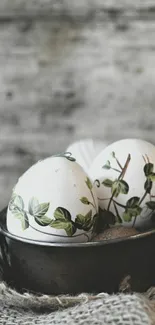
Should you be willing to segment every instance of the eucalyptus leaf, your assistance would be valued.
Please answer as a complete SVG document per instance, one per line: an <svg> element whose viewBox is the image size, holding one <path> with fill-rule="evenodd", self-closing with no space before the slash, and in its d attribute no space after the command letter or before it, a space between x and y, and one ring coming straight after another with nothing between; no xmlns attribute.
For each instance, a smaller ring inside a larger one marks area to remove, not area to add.
<svg viewBox="0 0 155 325"><path fill-rule="evenodd" d="M55 219L62 222L71 221L71 216L70 212L66 209L62 207L59 207L55 210L54 215Z"/></svg>
<svg viewBox="0 0 155 325"><path fill-rule="evenodd" d="M46 216L44 216L40 218L36 217L34 218L37 224L39 224L41 226L47 226L51 223L51 219Z"/></svg>
<svg viewBox="0 0 155 325"><path fill-rule="evenodd" d="M148 177L152 172L153 174L154 165L151 163L147 163L146 165L145 163L144 170L145 176Z"/></svg>
<svg viewBox="0 0 155 325"><path fill-rule="evenodd" d="M102 183L105 187L107 187L111 188L114 182L115 181L113 181L109 179L105 179Z"/></svg>
<svg viewBox="0 0 155 325"><path fill-rule="evenodd" d="M79 200L84 204L87 205L91 204L90 203L87 197L83 197Z"/></svg>
<svg viewBox="0 0 155 325"><path fill-rule="evenodd" d="M146 202L147 207L152 210L155 210L155 201L148 201L150 202Z"/></svg>
<svg viewBox="0 0 155 325"><path fill-rule="evenodd" d="M149 192L150 194L153 184L152 180L147 178L147 179L144 185L144 188L148 194Z"/></svg>
<svg viewBox="0 0 155 325"><path fill-rule="evenodd" d="M111 169L111 165L109 159L103 167L101 168L106 169L108 169L106 170Z"/></svg>
<svg viewBox="0 0 155 325"><path fill-rule="evenodd" d="M137 207L138 204L140 200L140 198L135 196L136 197L131 197L127 202L126 204L127 208L132 208Z"/></svg>
<svg viewBox="0 0 155 325"><path fill-rule="evenodd" d="M87 186L90 190L92 190L92 186L93 187L91 182L89 178L87 177L86 181L85 182Z"/></svg>
<svg viewBox="0 0 155 325"><path fill-rule="evenodd" d="M75 225L71 222L63 221L65 222L57 220L52 220L50 224L51 227L57 229L61 229L66 231L67 236L74 236L72 235L76 232L76 228Z"/></svg>

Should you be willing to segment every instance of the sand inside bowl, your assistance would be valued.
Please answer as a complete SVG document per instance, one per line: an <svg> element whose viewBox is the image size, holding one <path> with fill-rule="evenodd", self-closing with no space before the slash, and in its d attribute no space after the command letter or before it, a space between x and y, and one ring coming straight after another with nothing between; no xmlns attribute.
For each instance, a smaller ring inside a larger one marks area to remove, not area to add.
<svg viewBox="0 0 155 325"><path fill-rule="evenodd" d="M119 238L127 237L135 235L139 233L135 228L131 228L120 226L113 226L115 227L111 227L105 230L101 233L97 235L92 238L92 241L96 241L107 240Z"/></svg>

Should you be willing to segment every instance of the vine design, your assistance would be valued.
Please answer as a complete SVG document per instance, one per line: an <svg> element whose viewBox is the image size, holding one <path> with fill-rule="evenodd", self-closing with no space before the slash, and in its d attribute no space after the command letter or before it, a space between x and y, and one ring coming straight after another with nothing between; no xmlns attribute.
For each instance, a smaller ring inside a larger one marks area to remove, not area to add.
<svg viewBox="0 0 155 325"><path fill-rule="evenodd" d="M85 215L81 214L76 215L75 221L72 220L70 212L66 208L62 207L57 207L54 212L53 218L50 218L46 215L49 209L50 203L42 203L40 204L37 198L33 197L29 200L28 206L28 210L25 209L24 201L21 196L13 192L9 205L9 209L15 217L21 221L21 225L23 230L29 229L29 227L39 232L49 235L55 236L54 234L50 234L37 229L30 224L31 217L39 226L44 227L48 226L57 229L62 229L66 231L66 236L58 235L56 236L62 237L72 237L73 235L77 236L86 235L89 240L89 237L84 233L76 235L75 234L78 229L82 230L86 232L90 231L94 232L96 222L98 218L98 210L93 193L93 186L89 178L87 176L85 183L90 191L92 198L92 202L86 197L81 197L80 200L82 204L89 205L93 207L97 213L92 217L93 212L91 208Z"/></svg>
<svg viewBox="0 0 155 325"><path fill-rule="evenodd" d="M142 209L142 203L145 199L145 198L149 196L149 200L146 204L146 207L150 209L152 214L155 210L155 201L152 201L153 195L151 195L152 186L155 181L155 177L154 166L149 160L147 155L143 156L144 166L143 170L145 175L144 192L141 198L137 196L132 197L127 201L125 205L121 204L115 199L121 194L127 195L129 191L129 187L128 183L124 179L125 175L130 163L131 157L129 153L125 163L123 167L122 165L116 156L115 152L112 152L112 158L117 162L118 168L114 168L109 159L106 163L102 168L105 169L111 169L118 173L118 177L113 181L110 179L104 179L102 183L98 180L94 180L97 187L103 186L111 188L111 197L106 199L98 198L98 199L103 201L105 200L109 200L107 210L103 210L108 214L110 212L110 217L112 213L110 210L112 203L115 211L115 215L113 214L114 223L123 223L119 213L118 208L119 207L123 209L122 217L125 222L131 222L134 216L132 227L134 227L136 222L137 216L141 215Z"/></svg>

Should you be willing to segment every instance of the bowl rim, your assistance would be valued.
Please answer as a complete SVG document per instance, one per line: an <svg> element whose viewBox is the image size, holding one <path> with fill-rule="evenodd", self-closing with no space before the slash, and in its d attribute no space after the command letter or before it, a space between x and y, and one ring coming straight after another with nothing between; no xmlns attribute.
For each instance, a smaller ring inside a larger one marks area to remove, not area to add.
<svg viewBox="0 0 155 325"><path fill-rule="evenodd" d="M111 239L106 240L106 239L98 241L93 241L77 243L53 242L49 242L37 240L30 239L15 235L9 232L6 228L4 230L4 226L0 220L0 236L2 235L10 239L21 242L22 243L29 244L37 246L51 247L68 248L78 248L83 247L83 248L104 246L107 245L112 244L116 244L120 242L126 242L136 240L147 237L151 235L155 235L155 229L152 229L148 230L132 235ZM6 222L6 213L7 207L6 207L0 212L0 216L3 215L3 220L4 218Z"/></svg>

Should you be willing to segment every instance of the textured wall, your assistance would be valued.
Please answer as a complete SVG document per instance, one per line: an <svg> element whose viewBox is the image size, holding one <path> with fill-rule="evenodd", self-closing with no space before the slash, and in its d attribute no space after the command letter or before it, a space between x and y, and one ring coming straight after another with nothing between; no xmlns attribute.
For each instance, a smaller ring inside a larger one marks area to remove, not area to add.
<svg viewBox="0 0 155 325"><path fill-rule="evenodd" d="M93 136L110 142L123 137L140 137L154 142L155 100L155 9L154 1L145 1L83 0L66 0L62 1L44 0L33 1L15 0L1 0L0 5L0 155L0 188L1 192L0 201L0 209L7 203L11 189L19 176L35 161L65 148L70 142L80 138Z"/></svg>

